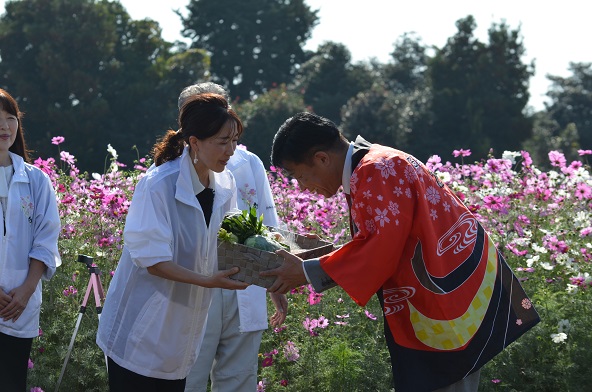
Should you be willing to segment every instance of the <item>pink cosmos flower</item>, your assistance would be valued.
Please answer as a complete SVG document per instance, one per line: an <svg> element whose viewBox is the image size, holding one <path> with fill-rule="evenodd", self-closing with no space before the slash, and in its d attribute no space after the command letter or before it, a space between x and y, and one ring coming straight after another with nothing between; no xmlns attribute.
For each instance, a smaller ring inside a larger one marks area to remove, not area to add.
<svg viewBox="0 0 592 392"><path fill-rule="evenodd" d="M586 279L584 276L580 275L572 277L569 278L571 284L575 286L585 286L586 284Z"/></svg>
<svg viewBox="0 0 592 392"><path fill-rule="evenodd" d="M32 369L34 368L34 364L32 360L29 357L28 362L28 369Z"/></svg>
<svg viewBox="0 0 592 392"><path fill-rule="evenodd" d="M375 316L367 310L364 310L365 314L368 318L372 320L376 320L378 318Z"/></svg>
<svg viewBox="0 0 592 392"><path fill-rule="evenodd" d="M462 149L458 150L454 150L453 152L453 156L455 157L459 157L459 156L463 157L467 157L471 155L471 150L469 149Z"/></svg>
<svg viewBox="0 0 592 392"><path fill-rule="evenodd" d="M579 155L582 156L588 155L592 155L592 150L587 150L579 149L578 152Z"/></svg>
<svg viewBox="0 0 592 392"><path fill-rule="evenodd" d="M64 142L65 138L61 136L56 136L51 139L51 143L55 145L58 145Z"/></svg>
<svg viewBox="0 0 592 392"><path fill-rule="evenodd" d="M70 165L74 165L75 163L75 157L67 152L65 151L61 151L60 154L60 159Z"/></svg>
<svg viewBox="0 0 592 392"><path fill-rule="evenodd" d="M265 389L267 385L267 379L264 378L258 383L257 388L257 392L265 392Z"/></svg>
<svg viewBox="0 0 592 392"><path fill-rule="evenodd" d="M292 362L294 362L298 360L300 356L299 355L299 349L295 346L293 342L289 341L288 340L286 344L284 347L284 355L287 361Z"/></svg>
<svg viewBox="0 0 592 392"><path fill-rule="evenodd" d="M529 167L531 166L533 162L531 157L529 153L526 151L521 151L521 154L523 159L523 163L522 163L524 167Z"/></svg>
<svg viewBox="0 0 592 392"><path fill-rule="evenodd" d="M570 168L574 170L576 170L582 167L583 165L583 163L579 161L572 161L570 165Z"/></svg>
<svg viewBox="0 0 592 392"><path fill-rule="evenodd" d="M441 167L442 167L441 158L437 155L432 155L427 161L426 165L430 171L435 171Z"/></svg>
<svg viewBox="0 0 592 392"><path fill-rule="evenodd" d="M75 287L71 286L69 286L69 287L63 290L63 295L67 297L77 294L77 290Z"/></svg>
<svg viewBox="0 0 592 392"><path fill-rule="evenodd" d="M565 167L566 161L564 154L558 151L552 151L548 153L548 156L552 166L561 168Z"/></svg>
<svg viewBox="0 0 592 392"><path fill-rule="evenodd" d="M506 245L506 248L510 250L513 253L518 256L523 256L527 254L528 252L529 251L525 249L523 250L518 249L516 245L512 243L510 243Z"/></svg>
<svg viewBox="0 0 592 392"><path fill-rule="evenodd" d="M321 301L323 294L312 291L312 292L309 293L308 297L308 301L309 305L315 305L321 302Z"/></svg>
<svg viewBox="0 0 592 392"><path fill-rule="evenodd" d="M329 325L329 321L323 316L322 316L317 319L317 325L318 327L323 329L327 327Z"/></svg>
<svg viewBox="0 0 592 392"><path fill-rule="evenodd" d="M273 365L273 357L265 357L262 362L261 367L269 367Z"/></svg>
<svg viewBox="0 0 592 392"><path fill-rule="evenodd" d="M483 198L483 204L484 206L493 210L498 210L503 198L498 196L488 195Z"/></svg>
<svg viewBox="0 0 592 392"><path fill-rule="evenodd" d="M56 175L54 171L55 159L51 158L46 159L48 160L43 160L43 159L39 157L34 162L35 166L37 167L47 174L51 177L55 175Z"/></svg>
<svg viewBox="0 0 592 392"><path fill-rule="evenodd" d="M524 215L520 215L516 218L521 222L527 224L527 225L531 223L530 219L526 216Z"/></svg>
<svg viewBox="0 0 592 392"><path fill-rule="evenodd" d="M274 333L280 333L287 329L287 326L286 325L282 325L281 327L274 328Z"/></svg>
<svg viewBox="0 0 592 392"><path fill-rule="evenodd" d="M592 194L592 188L584 182L581 182L577 184L575 192L575 197L580 200L589 199L591 198Z"/></svg>
<svg viewBox="0 0 592 392"><path fill-rule="evenodd" d="M41 389L43 388L38 387L34 387L30 389L30 392L45 392Z"/></svg>
<svg viewBox="0 0 592 392"><path fill-rule="evenodd" d="M309 330L307 331L312 331L313 329L317 327L317 325L318 321L315 319L311 319L308 317L306 317L304 321L302 323L305 329Z"/></svg>

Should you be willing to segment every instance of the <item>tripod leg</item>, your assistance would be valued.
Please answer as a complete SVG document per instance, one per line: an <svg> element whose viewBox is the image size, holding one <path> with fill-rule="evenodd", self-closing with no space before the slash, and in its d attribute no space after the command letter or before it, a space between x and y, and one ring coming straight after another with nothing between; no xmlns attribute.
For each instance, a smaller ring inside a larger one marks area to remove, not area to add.
<svg viewBox="0 0 592 392"><path fill-rule="evenodd" d="M69 346L59 378L57 383L55 392L58 392L69 359L80 324L83 316L85 312L87 303L92 289L94 285L94 282L91 275L91 278L89 280L83 301L79 311L79 314L72 337Z"/></svg>
<svg viewBox="0 0 592 392"><path fill-rule="evenodd" d="M65 372L70 355L71 354L77 332L79 328L84 312L80 312L78 317L72 337L69 346L63 365L59 378L57 383L55 392L58 392L63 376Z"/></svg>
<svg viewBox="0 0 592 392"><path fill-rule="evenodd" d="M93 273L91 276L91 281L93 285L94 296L96 307L97 315L100 324L100 319L102 311L102 301L105 298L104 291L100 278L97 274ZM107 371L108 373L108 361L106 353L105 355L105 362Z"/></svg>

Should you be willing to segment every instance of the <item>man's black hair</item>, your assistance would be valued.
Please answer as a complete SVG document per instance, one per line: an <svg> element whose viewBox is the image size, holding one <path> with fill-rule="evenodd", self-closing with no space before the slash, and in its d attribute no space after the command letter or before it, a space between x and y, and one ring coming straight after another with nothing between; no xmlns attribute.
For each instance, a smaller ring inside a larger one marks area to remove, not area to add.
<svg viewBox="0 0 592 392"><path fill-rule="evenodd" d="M284 162L305 163L318 151L326 151L335 148L343 137L338 128L331 120L308 112L301 112L288 119L282 124L274 137L271 155L271 162L273 166L282 167Z"/></svg>

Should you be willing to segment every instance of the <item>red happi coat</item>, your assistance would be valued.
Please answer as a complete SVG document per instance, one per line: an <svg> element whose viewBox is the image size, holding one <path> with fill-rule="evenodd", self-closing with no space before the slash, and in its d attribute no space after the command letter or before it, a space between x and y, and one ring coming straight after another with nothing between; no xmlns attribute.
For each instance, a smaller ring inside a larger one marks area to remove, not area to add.
<svg viewBox="0 0 592 392"><path fill-rule="evenodd" d="M449 385L475 371L539 321L538 315L516 278L482 226L450 189L414 157L394 149L374 144L351 174L351 215L358 230L353 239L338 250L320 259L322 269L360 305L364 306L374 294L382 291L384 317L389 325L385 330L393 363L393 374L397 391L429 391Z"/></svg>

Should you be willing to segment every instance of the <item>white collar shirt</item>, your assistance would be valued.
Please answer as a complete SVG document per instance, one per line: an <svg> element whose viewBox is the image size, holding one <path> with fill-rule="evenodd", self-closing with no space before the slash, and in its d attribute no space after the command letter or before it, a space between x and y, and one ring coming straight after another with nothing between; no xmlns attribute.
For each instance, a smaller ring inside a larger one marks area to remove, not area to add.
<svg viewBox="0 0 592 392"><path fill-rule="evenodd" d="M352 172L352 159L354 143L350 141L349 145L348 150L346 154L342 176L342 184L344 193L349 195L351 191L350 188L350 183Z"/></svg>

